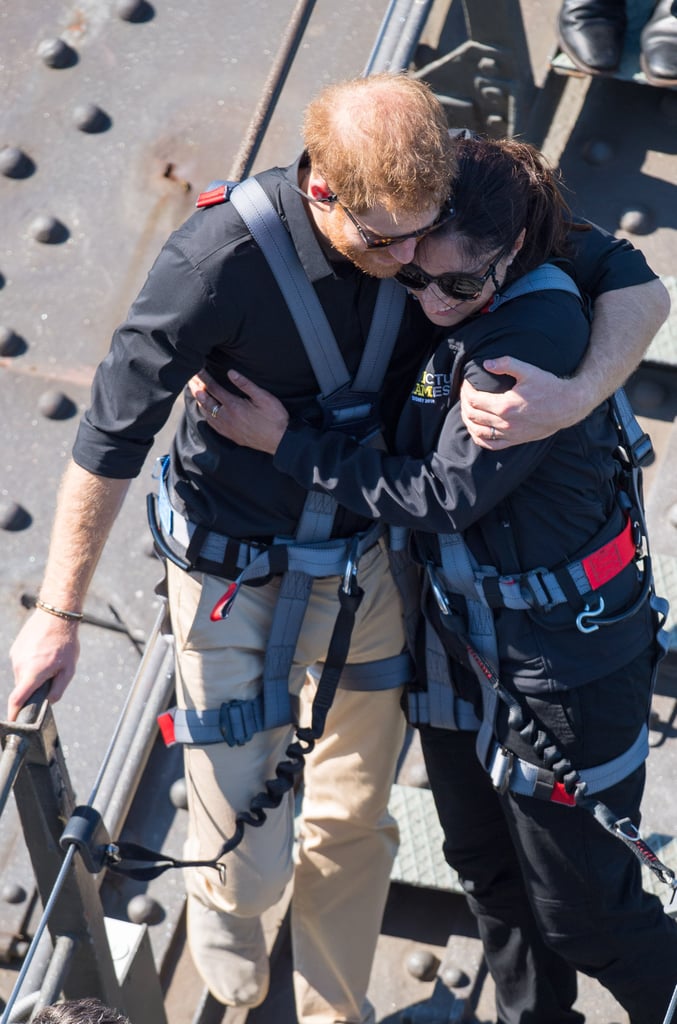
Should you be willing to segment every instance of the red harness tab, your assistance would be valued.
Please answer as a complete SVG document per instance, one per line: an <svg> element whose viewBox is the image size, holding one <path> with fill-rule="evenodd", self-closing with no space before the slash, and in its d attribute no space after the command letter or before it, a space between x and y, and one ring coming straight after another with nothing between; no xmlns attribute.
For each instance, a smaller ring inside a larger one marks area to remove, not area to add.
<svg viewBox="0 0 677 1024"><path fill-rule="evenodd" d="M231 583L227 590L217 602L212 610L210 614L210 620L214 622L218 622L228 617L231 607L239 588L237 581Z"/></svg>
<svg viewBox="0 0 677 1024"><path fill-rule="evenodd" d="M549 801L570 806L575 806L575 798L572 794L568 793L563 783L554 782Z"/></svg>
<svg viewBox="0 0 677 1024"><path fill-rule="evenodd" d="M213 189L200 193L195 204L197 208L205 208L225 202L228 197L228 184L220 185Z"/></svg>
<svg viewBox="0 0 677 1024"><path fill-rule="evenodd" d="M176 742L174 723L174 715L172 709L163 713L157 717L158 724L163 741L167 747L173 746Z"/></svg>
<svg viewBox="0 0 677 1024"><path fill-rule="evenodd" d="M580 561L592 590L597 589L620 573L635 558L636 550L631 522L629 518L625 527L621 533L602 547Z"/></svg>

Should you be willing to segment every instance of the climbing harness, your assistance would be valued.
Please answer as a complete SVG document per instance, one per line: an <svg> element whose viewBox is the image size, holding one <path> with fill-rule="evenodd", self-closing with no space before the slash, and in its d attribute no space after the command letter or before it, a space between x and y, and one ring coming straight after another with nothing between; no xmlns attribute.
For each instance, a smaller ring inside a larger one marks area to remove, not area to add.
<svg viewBox="0 0 677 1024"><path fill-rule="evenodd" d="M275 779L265 781L263 791L251 801L249 810L236 815L235 831L213 860L191 863L221 869L219 861L241 841L245 825L260 826L266 819L266 810L277 807L303 767L304 759L320 736L340 678L354 689L373 690L397 687L411 679L411 660L408 653L359 666L346 664L355 617L364 593L357 582L359 558L383 537L386 528L377 523L355 537L331 538L337 504L331 496L309 491L294 539L281 538L268 545L250 544L196 527L171 507L167 486L168 458L160 460L158 497L148 496L150 528L159 551L184 569L194 568L196 559L215 565L216 575L227 559L238 573L210 615L217 622L227 617L242 585L282 576L265 654L261 695L251 700L226 701L218 708L196 710L173 708L158 718L164 742L245 744L257 731L293 723L288 681L292 662L314 578L339 577L337 618L312 706L310 727L296 729L296 740L286 748L287 759L277 766ZM259 182L252 177L241 183L217 183L197 199L199 209L230 200L268 262L294 320L320 388L318 399L326 428L346 430L363 443L376 443L380 430L378 410L379 393L400 326L406 292L389 279L380 283L372 321L359 368L352 379L316 294L303 269L286 228ZM162 860L161 866L134 869L134 877L151 877L167 868L186 864L126 844L118 846L123 859ZM111 869L123 871L120 861Z"/></svg>
<svg viewBox="0 0 677 1024"><path fill-rule="evenodd" d="M630 775L648 756L648 728L644 726L629 749L605 764L578 772L500 681L494 610L498 608L545 612L563 604L573 607L576 629L587 634L631 616L649 599L658 624L657 648L665 647L661 628L667 614L667 603L654 593L641 491L641 466L651 454L651 441L638 424L622 388L610 399L610 410L618 433L620 472L623 479L626 520L620 533L589 554L553 570L542 567L518 574L502 575L494 566L478 565L461 534L439 535L439 564L427 559L424 568L424 595L432 594L447 645L430 623L426 622L426 686L416 684L408 695L408 711L411 724L429 724L436 727L477 732L476 752L497 790L523 794L589 810L606 830L626 844L636 857L675 892L677 885L675 873L658 859L629 819L617 816L594 796ZM613 616L605 615L604 600L596 592L633 562L642 563L643 586L630 607ZM489 311L519 295L545 288L564 290L579 295L576 285L560 268L547 263L523 277L494 298ZM481 720L472 705L453 694L447 650L456 660L470 668L479 682L482 701ZM508 708L508 725L527 742L538 759L536 764L523 760L495 740L495 724L500 702Z"/></svg>

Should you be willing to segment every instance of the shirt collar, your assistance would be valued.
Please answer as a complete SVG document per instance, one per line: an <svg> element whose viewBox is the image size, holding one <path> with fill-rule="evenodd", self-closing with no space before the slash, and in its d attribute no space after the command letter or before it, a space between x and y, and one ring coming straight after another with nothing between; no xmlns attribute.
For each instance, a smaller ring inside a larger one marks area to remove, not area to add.
<svg viewBox="0 0 677 1024"><path fill-rule="evenodd" d="M334 263L327 258L318 240L307 212L302 196L294 189L281 184L280 191L280 202L291 237L304 270L310 281L314 283L327 276L345 276L346 268L356 269L345 260L341 258ZM309 166L309 158L307 152L303 152L296 161L283 171L283 178L298 187L300 169Z"/></svg>

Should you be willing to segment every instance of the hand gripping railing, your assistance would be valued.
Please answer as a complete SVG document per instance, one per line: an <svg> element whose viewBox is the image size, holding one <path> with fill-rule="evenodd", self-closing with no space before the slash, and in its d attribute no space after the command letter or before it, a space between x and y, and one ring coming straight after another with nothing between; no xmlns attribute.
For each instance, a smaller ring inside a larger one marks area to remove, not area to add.
<svg viewBox="0 0 677 1024"><path fill-rule="evenodd" d="M12 790L44 910L0 1023L11 1024L12 1012L43 933L48 927L54 948L33 1011L55 1000L62 990L68 998L95 996L132 1017L153 1024L164 1024L165 1016L160 988L147 941L136 946L136 955L149 957L148 971L126 971L121 981L111 955L98 888L101 881L92 873L86 852L74 842L61 841L75 807L74 796L50 704L47 700L49 684L45 684L19 713L16 723L0 722L3 751L0 760L0 817ZM86 805L107 821L99 833L117 835L123 824L157 733L156 716L166 708L173 691L173 657L169 634L165 631L166 610L163 604ZM127 979L137 979L143 974L143 991L135 991Z"/></svg>

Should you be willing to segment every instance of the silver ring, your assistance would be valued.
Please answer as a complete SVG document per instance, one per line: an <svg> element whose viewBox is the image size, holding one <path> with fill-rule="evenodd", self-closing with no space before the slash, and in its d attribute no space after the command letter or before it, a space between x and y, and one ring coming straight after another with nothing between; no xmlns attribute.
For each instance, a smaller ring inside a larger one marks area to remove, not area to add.
<svg viewBox="0 0 677 1024"><path fill-rule="evenodd" d="M210 414L211 418L215 419L217 416L221 408L220 404L216 403L212 408Z"/></svg>
<svg viewBox="0 0 677 1024"><path fill-rule="evenodd" d="M491 425L490 430L490 440L495 442L496 438L496 430L494 425Z"/></svg>

